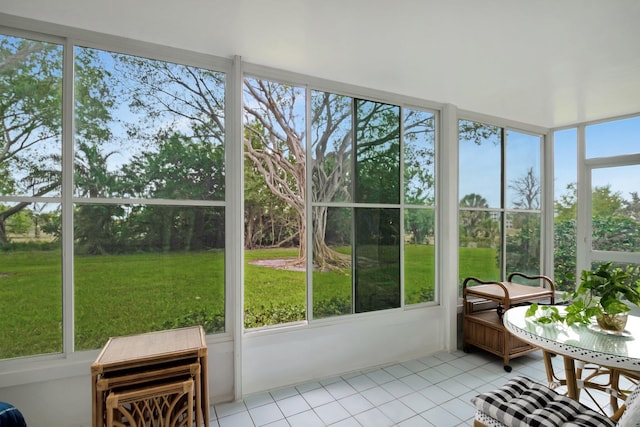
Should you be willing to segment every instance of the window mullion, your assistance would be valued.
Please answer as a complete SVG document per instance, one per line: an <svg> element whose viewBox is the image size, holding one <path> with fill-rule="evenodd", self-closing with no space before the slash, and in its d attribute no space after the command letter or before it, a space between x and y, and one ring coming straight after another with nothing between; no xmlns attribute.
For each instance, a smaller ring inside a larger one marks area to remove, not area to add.
<svg viewBox="0 0 640 427"><path fill-rule="evenodd" d="M74 137L73 133L74 125L74 44L71 40L67 40L63 52L62 126L62 188L61 192L62 198L62 279L63 353L68 354L74 351L74 329L75 325L74 314L74 272L73 243L74 239L73 232L73 203Z"/></svg>

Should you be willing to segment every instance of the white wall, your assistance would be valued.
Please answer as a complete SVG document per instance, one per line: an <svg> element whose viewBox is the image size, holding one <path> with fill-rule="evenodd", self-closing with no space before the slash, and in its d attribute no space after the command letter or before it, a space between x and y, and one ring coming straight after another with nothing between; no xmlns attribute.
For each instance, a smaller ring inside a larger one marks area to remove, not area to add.
<svg viewBox="0 0 640 427"><path fill-rule="evenodd" d="M340 319L339 323L328 322L282 332L274 331L246 334L243 344L242 357L242 388L245 395L257 392L332 376L370 367L411 359L445 349L444 334L448 318L440 306L426 309L392 310L353 316L349 319Z"/></svg>

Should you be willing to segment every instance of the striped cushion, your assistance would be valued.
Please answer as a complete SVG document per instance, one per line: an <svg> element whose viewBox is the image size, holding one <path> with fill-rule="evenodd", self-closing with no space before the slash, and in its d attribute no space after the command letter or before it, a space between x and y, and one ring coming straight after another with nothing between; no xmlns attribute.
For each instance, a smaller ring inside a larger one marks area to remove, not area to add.
<svg viewBox="0 0 640 427"><path fill-rule="evenodd" d="M480 394L472 399L476 409L503 424L512 427L536 426L545 427L615 427L614 423L608 418L567 397L560 395L551 389L525 377L519 376L510 380L502 387L494 391Z"/></svg>

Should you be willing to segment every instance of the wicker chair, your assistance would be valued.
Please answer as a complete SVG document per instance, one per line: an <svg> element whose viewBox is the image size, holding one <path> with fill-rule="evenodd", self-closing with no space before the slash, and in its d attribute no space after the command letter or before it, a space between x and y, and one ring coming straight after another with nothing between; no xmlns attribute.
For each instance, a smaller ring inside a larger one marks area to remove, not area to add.
<svg viewBox="0 0 640 427"><path fill-rule="evenodd" d="M640 426L640 397L640 386L635 389L627 399L624 405L610 417L601 414L572 399L558 393L553 390L526 377L519 376L511 379L505 385L494 391L483 393L471 399L476 409L474 427L522 427L527 426L558 427L562 426L567 427L619 427Z"/></svg>

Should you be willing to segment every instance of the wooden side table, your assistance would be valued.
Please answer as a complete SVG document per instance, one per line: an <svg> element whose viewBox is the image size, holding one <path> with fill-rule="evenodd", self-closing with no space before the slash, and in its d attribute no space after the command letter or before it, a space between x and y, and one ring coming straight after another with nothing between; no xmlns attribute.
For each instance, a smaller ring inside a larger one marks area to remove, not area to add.
<svg viewBox="0 0 640 427"><path fill-rule="evenodd" d="M110 392L106 400L107 415L106 420L107 427L121 426L120 420L125 419L130 426L138 426L152 425L160 427L193 427L194 383L192 379L172 383L146 386L139 389Z"/></svg>
<svg viewBox="0 0 640 427"><path fill-rule="evenodd" d="M505 329L502 320L503 312L509 309L513 305L547 299L554 304L555 288L550 278L540 275L530 276L517 272L509 275L506 282L487 281L472 277L466 278L463 283L463 350L468 352L469 346L475 346L503 358L504 370L510 373L511 369L509 363L511 359L535 351L536 347L515 337ZM530 286L513 282L515 277L521 277L531 281L540 281L541 286Z"/></svg>
<svg viewBox="0 0 640 427"><path fill-rule="evenodd" d="M110 391L134 386L140 388L147 384L151 385L159 379L167 379L183 377L189 375L194 378L195 387L194 398L196 402L196 419L198 425L208 426L209 418L208 374L207 348L204 330L201 326L183 328L135 335L110 338L91 367L93 427L104 427L106 419L105 409L106 397Z"/></svg>

